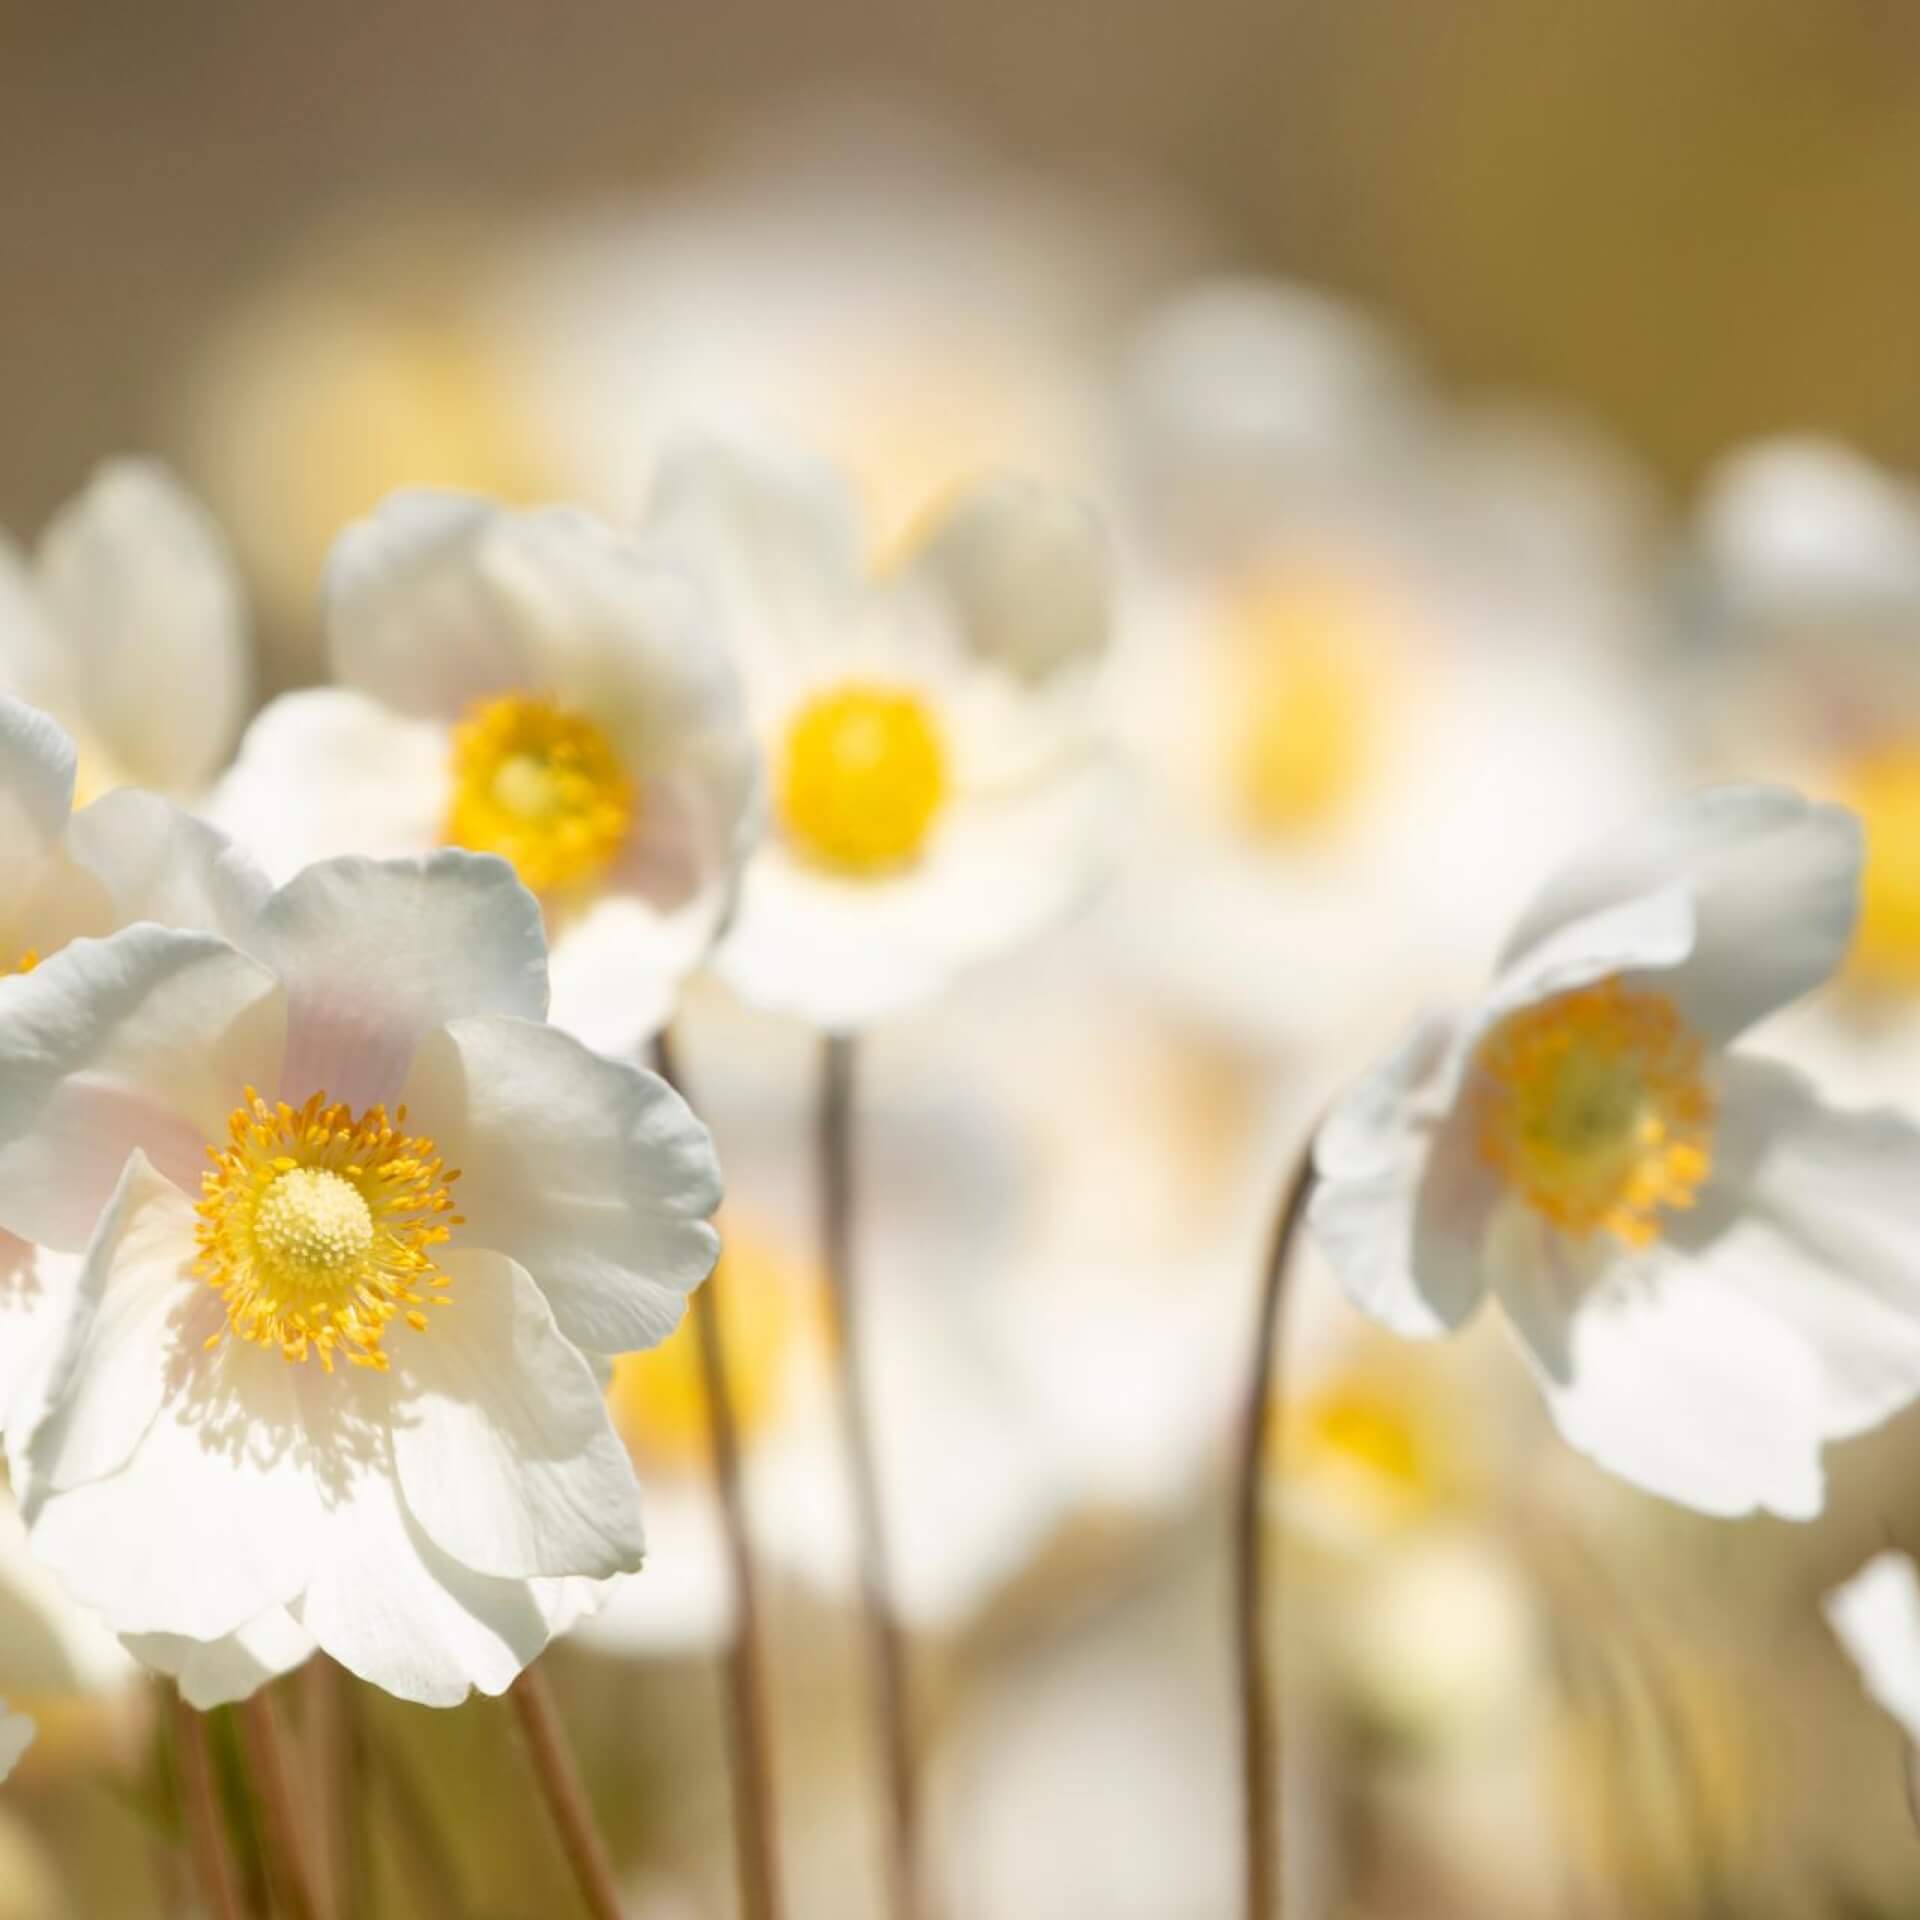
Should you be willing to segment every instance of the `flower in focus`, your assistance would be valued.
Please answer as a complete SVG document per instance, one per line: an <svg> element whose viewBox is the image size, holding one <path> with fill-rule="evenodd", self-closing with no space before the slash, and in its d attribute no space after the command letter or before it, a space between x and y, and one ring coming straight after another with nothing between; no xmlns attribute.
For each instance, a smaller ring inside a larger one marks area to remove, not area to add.
<svg viewBox="0 0 1920 1920"><path fill-rule="evenodd" d="M107 935L137 921L227 933L244 923L264 896L266 883L233 856L216 832L155 795L122 787L74 813L75 743L47 716L9 696L0 695L0 1008L24 978L78 937ZM14 1449L38 1407L49 1348L78 1272L75 1258L0 1231L0 1433Z"/></svg>
<svg viewBox="0 0 1920 1920"><path fill-rule="evenodd" d="M204 508L158 463L122 458L105 465L45 529L31 563L0 537L0 685L56 716L79 743L82 798L134 783L189 801L201 794L226 763L253 695L251 661L237 581L225 542Z"/></svg>
<svg viewBox="0 0 1920 1920"><path fill-rule="evenodd" d="M1622 657L1636 621L1632 478L1572 429L1527 414L1475 417L1444 406L1383 328L1329 298L1276 284L1204 282L1168 302L1143 326L1117 395L1127 556L1116 672L1125 740L1147 770L1150 799L1137 850L1113 895L1114 945L1136 975L1176 1012L1232 1039L1283 1055L1342 1056L1411 1012L1410 994L1470 972L1531 870L1643 800L1659 758Z"/></svg>
<svg viewBox="0 0 1920 1920"><path fill-rule="evenodd" d="M1920 1390L1920 1276L1913 1268L1915 1129L1891 1113L1832 1110L1796 1070L1731 1047L1751 1025L1818 985L1840 965L1856 912L1861 836L1851 815L1769 787L1732 787L1699 792L1568 864L1540 893L1506 944L1493 985L1468 1016L1423 1022L1383 1064L1338 1101L1316 1139L1313 1232L1355 1302L1400 1333L1428 1336L1459 1326L1490 1292L1517 1334L1565 1438L1626 1480L1707 1512L1811 1516L1822 1504L1821 1444L1871 1428Z"/></svg>
<svg viewBox="0 0 1920 1920"><path fill-rule="evenodd" d="M707 1135L662 1081L596 1055L545 1023L545 957L537 906L497 860L444 851L419 861L320 863L265 900L237 940L143 925L67 948L16 985L0 1016L0 1221L25 1240L85 1255L21 1496L34 1551L72 1593L200 1704L240 1696L318 1648L387 1691L435 1705L502 1688L594 1599L594 1584L640 1564L639 1497L589 1358L661 1340L714 1260L717 1174Z"/></svg>
<svg viewBox="0 0 1920 1920"><path fill-rule="evenodd" d="M544 906L551 945L555 1023L612 1052L627 1048L663 1023L685 974L702 959L730 907L738 863L758 824L758 772L735 674L691 585L656 554L573 510L510 511L466 494L398 493L340 537L326 572L325 605L336 687L283 696L257 718L216 798L215 814L280 876L331 853L398 855L450 844L504 856Z"/></svg>
<svg viewBox="0 0 1920 1920"><path fill-rule="evenodd" d="M990 482L951 505L877 579L868 573L856 517L833 475L794 458L711 442L689 447L663 467L650 524L726 606L747 679L750 720L770 768L772 827L744 871L737 917L716 955L716 969L749 1002L843 1032L932 1000L965 967L1012 947L1078 902L1104 866L1116 798L1114 774L1092 711L1092 682L1107 641L1107 577L1097 533L1077 509L1021 481Z"/></svg>

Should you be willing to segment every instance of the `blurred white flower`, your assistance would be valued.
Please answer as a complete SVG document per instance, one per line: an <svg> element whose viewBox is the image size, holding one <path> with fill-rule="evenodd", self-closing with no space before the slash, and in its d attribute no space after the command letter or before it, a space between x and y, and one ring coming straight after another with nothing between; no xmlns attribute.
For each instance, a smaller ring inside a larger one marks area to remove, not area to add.
<svg viewBox="0 0 1920 1920"><path fill-rule="evenodd" d="M1756 1022L1815 987L1839 966L1854 921L1861 850L1856 821L1778 788L1736 787L1699 792L1587 852L1547 883L1506 944L1493 985L1465 1018L1429 1020L1337 1103L1316 1140L1311 1228L1356 1302L1399 1332L1426 1337L1460 1325L1490 1292L1519 1336L1563 1435L1623 1478L1708 1512L1811 1516L1822 1504L1821 1444L1873 1426L1920 1391L1920 1277L1911 1260L1920 1133L1891 1113L1831 1110L1795 1070L1728 1047Z"/></svg>
<svg viewBox="0 0 1920 1920"><path fill-rule="evenodd" d="M1849 1580L1828 1595L1823 1606L1830 1626L1858 1669L1869 1696L1899 1723L1911 1742L1920 1743L1920 1570L1908 1554L1890 1549L1877 1554Z"/></svg>
<svg viewBox="0 0 1920 1920"><path fill-rule="evenodd" d="M1282 1055L1345 1054L1412 1010L1413 996L1465 981L1528 876L1571 839L1596 831L1652 791L1661 749L1633 691L1624 644L1637 633L1644 501L1612 452L1564 423L1512 407L1475 416L1444 409L1379 326L1324 296L1264 283L1205 283L1168 304L1146 327L1117 401L1128 506L1117 678L1126 739L1151 774L1151 803L1138 850L1114 895L1113 944L1126 964L1183 1015Z"/></svg>
<svg viewBox="0 0 1920 1920"><path fill-rule="evenodd" d="M758 827L759 772L736 675L699 594L657 553L572 510L510 511L471 495L407 491L341 535L326 572L325 609L336 688L285 695L259 715L214 802L215 815L280 877L331 853L408 854L446 843L505 856L543 904L552 948L553 1022L610 1051L625 1050L668 1018L683 977L702 960L731 906L739 862Z"/></svg>
<svg viewBox="0 0 1920 1920"><path fill-rule="evenodd" d="M447 851L417 862L324 862L265 900L238 941L144 925L68 947L16 984L0 1010L0 1221L32 1243L86 1253L22 1494L34 1550L71 1592L201 1703L241 1695L319 1646L352 1671L401 1696L438 1705L503 1688L590 1600L593 1583L640 1564L639 1499L589 1357L662 1339L714 1259L717 1173L706 1133L659 1080L597 1056L545 1024L545 956L537 906L500 861Z"/></svg>
<svg viewBox="0 0 1920 1920"><path fill-rule="evenodd" d="M687 435L772 436L821 450L847 473L884 546L956 490L1008 465L1060 482L1084 475L1094 426L1096 371L1120 323L1185 246L1177 220L1137 187L1104 197L1000 164L965 141L893 114L845 110L770 128L724 152L714 168L641 199L584 208L527 241L489 306L489 323L511 346L571 491L621 516L639 509L663 455Z"/></svg>
<svg viewBox="0 0 1920 1920"><path fill-rule="evenodd" d="M736 919L716 955L716 968L746 1000L834 1032L856 1029L934 999L964 967L1015 946L1084 898L1106 864L1120 795L1093 706L1093 682L1109 631L1105 557L1096 531L1077 508L1020 481L989 482L945 510L878 580L870 577L854 509L829 470L771 451L705 442L686 447L663 467L649 525L724 603L747 682L750 719L771 772L773 826L746 864Z"/></svg>
<svg viewBox="0 0 1920 1920"><path fill-rule="evenodd" d="M4 1702L0 1700L0 1780L4 1780L12 1771L32 1741L35 1731L34 1721L24 1715L8 1711Z"/></svg>
<svg viewBox="0 0 1920 1920"><path fill-rule="evenodd" d="M0 685L52 713L79 742L82 797L136 783L185 800L199 796L226 762L252 700L252 663L240 595L226 543L204 508L158 463L141 458L109 461L45 529L31 562L0 536Z"/></svg>

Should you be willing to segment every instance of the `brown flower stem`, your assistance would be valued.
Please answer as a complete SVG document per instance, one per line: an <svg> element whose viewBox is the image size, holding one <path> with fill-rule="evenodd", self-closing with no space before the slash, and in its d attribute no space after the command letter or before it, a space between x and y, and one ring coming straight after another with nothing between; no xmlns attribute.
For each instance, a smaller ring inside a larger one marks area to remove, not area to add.
<svg viewBox="0 0 1920 1920"><path fill-rule="evenodd" d="M892 1604L891 1564L870 1419L853 1268L852 1239L855 1199L852 1160L855 1054L851 1037L835 1034L824 1039L819 1138L824 1252L834 1324L839 1408L853 1496L869 1663L890 1814L889 1879L894 1920L913 1920L919 1909L919 1815L905 1649Z"/></svg>
<svg viewBox="0 0 1920 1920"><path fill-rule="evenodd" d="M296 1803L285 1738L270 1688L263 1688L239 1705L237 1722L259 1811L264 1852L276 1898L297 1920L332 1920L316 1889L315 1871L301 1809Z"/></svg>
<svg viewBox="0 0 1920 1920"><path fill-rule="evenodd" d="M242 1898L225 1817L218 1798L206 1718L183 1699L175 1689L169 1688L173 1724L176 1773L184 1826L195 1877L212 1920L250 1920Z"/></svg>
<svg viewBox="0 0 1920 1920"><path fill-rule="evenodd" d="M1269 1625L1262 1517L1265 1474L1277 1450L1269 1440L1272 1403L1279 1366L1286 1279L1313 1182L1311 1141L1300 1150L1280 1206L1263 1277L1234 1488L1233 1532L1235 1649L1242 1712L1241 1745L1245 1833L1245 1920L1278 1920L1281 1908L1280 1879L1281 1815L1276 1762L1280 1724L1266 1639Z"/></svg>
<svg viewBox="0 0 1920 1920"><path fill-rule="evenodd" d="M726 1663L739 1890L744 1920L780 1920L773 1752L766 1708L758 1585L745 1499L740 1442L728 1369L720 1295L725 1275L725 1254L714 1272L693 1296L691 1314L698 1346L715 1477L731 1571L736 1616ZM676 1089L682 1085L669 1034L664 1030L653 1040L654 1067Z"/></svg>
<svg viewBox="0 0 1920 1920"><path fill-rule="evenodd" d="M621 1905L611 1859L588 1801L544 1672L537 1664L524 1670L509 1690L542 1793L578 1887L593 1920L622 1920Z"/></svg>

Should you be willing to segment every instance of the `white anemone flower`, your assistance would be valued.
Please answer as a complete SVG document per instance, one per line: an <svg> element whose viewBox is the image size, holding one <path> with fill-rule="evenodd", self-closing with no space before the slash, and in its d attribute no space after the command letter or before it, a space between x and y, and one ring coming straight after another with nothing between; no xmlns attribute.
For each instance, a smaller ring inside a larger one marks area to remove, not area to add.
<svg viewBox="0 0 1920 1920"><path fill-rule="evenodd" d="M1705 1512L1810 1517L1823 1504L1822 1443L1871 1428L1920 1391L1920 1276L1910 1251L1920 1219L1920 1132L1890 1112L1829 1109L1797 1070L1731 1047L1756 1022L1817 986L1839 966L1855 919L1862 845L1854 818L1781 789L1747 785L1700 791L1572 861L1542 889L1506 944L1491 988L1463 1018L1431 1018L1336 1104L1316 1139L1311 1229L1357 1304L1401 1333L1429 1337L1460 1325L1490 1293L1515 1329L1564 1437L1624 1479Z"/></svg>
<svg viewBox="0 0 1920 1920"><path fill-rule="evenodd" d="M4 1702L0 1700L0 1782L9 1776L31 1743L35 1733L35 1724L28 1716L7 1710Z"/></svg>
<svg viewBox="0 0 1920 1920"><path fill-rule="evenodd" d="M120 788L73 812L77 757L75 743L44 713L0 694L0 1007L32 971L76 938L104 936L138 921L230 933L246 923L266 893L266 884L211 828L150 793ZM0 1231L0 1432L12 1450L35 1412L52 1332L68 1303L78 1264L72 1254L48 1249Z"/></svg>
<svg viewBox="0 0 1920 1920"><path fill-rule="evenodd" d="M552 951L553 1021L609 1052L626 1050L668 1018L682 978L701 961L730 909L738 864L758 827L758 768L734 671L695 588L659 555L572 509L510 511L473 495L424 491L397 493L338 539L323 590L336 687L285 695L257 718L216 800L215 815L281 877L314 859L350 851L388 857L450 844L505 856L543 903Z"/></svg>
<svg viewBox="0 0 1920 1920"><path fill-rule="evenodd" d="M241 941L147 925L72 944L15 986L0 1015L0 1223L33 1243L85 1254L22 1496L34 1551L72 1593L200 1703L240 1696L317 1646L374 1685L432 1705L501 1689L592 1601L594 1584L640 1565L639 1497L590 1358L663 1339L714 1260L718 1176L708 1136L671 1089L545 1025L546 960L537 905L498 859L445 850L418 861L318 863L263 902Z"/></svg>
<svg viewBox="0 0 1920 1920"><path fill-rule="evenodd" d="M1094 681L1109 633L1105 550L1080 509L1025 481L995 479L960 497L874 576L851 502L832 472L781 452L709 441L688 446L662 468L650 523L728 606L728 630L740 646L751 722L770 770L772 826L743 873L737 918L715 956L716 969L746 1001L845 1032L934 1000L963 968L1014 947L1085 898L1107 863L1119 794L1094 707Z"/></svg>
<svg viewBox="0 0 1920 1920"><path fill-rule="evenodd" d="M1920 1743L1920 1570L1910 1555L1890 1548L1874 1556L1854 1576L1827 1596L1823 1607L1830 1626L1858 1669L1869 1696L1903 1728L1910 1742Z"/></svg>
<svg viewBox="0 0 1920 1920"><path fill-rule="evenodd" d="M54 714L79 742L83 797L134 783L188 802L201 796L227 761L252 700L252 660L236 573L226 542L204 507L159 463L123 458L106 463L46 527L31 562L0 535L0 685Z"/></svg>

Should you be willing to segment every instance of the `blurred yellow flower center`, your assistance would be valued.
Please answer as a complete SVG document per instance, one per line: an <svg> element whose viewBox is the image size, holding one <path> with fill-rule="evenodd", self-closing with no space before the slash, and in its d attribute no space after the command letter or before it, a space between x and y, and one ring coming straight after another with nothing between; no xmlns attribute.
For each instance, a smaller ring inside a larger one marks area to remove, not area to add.
<svg viewBox="0 0 1920 1920"><path fill-rule="evenodd" d="M1876 990L1904 993L1920 992L1920 743L1885 749L1856 761L1839 775L1836 795L1861 815L1867 839L1860 916L1850 962L1854 978Z"/></svg>
<svg viewBox="0 0 1920 1920"><path fill-rule="evenodd" d="M875 684L848 683L816 696L800 709L787 734L778 799L784 828L798 849L817 863L851 875L868 876L908 864L919 855L948 792L945 752L926 702L908 690Z"/></svg>
<svg viewBox="0 0 1920 1920"><path fill-rule="evenodd" d="M11 971L15 974L24 974L32 972L40 964L42 956L37 948L28 948L22 952Z"/></svg>
<svg viewBox="0 0 1920 1920"><path fill-rule="evenodd" d="M506 857L529 889L544 896L587 889L603 875L627 840L635 818L635 787L603 730L590 720L536 696L511 694L477 703L454 731L452 751L452 799L445 835L448 843Z"/></svg>
<svg viewBox="0 0 1920 1920"><path fill-rule="evenodd" d="M1327 826L1347 808L1360 790L1374 750L1375 688L1367 665L1377 613L1353 590L1322 581L1283 580L1261 584L1233 608L1231 639L1240 668L1232 688L1231 764L1238 811L1245 825L1259 836L1280 838Z"/></svg>
<svg viewBox="0 0 1920 1920"><path fill-rule="evenodd" d="M1578 1237L1602 1230L1636 1248L1659 1238L1662 1210L1691 1207L1711 1169L1715 1104L1704 1079L1705 1049L1666 996L1625 986L1615 977L1518 1012L1500 1024L1479 1046L1479 1151L1524 1201L1560 1229Z"/></svg>
<svg viewBox="0 0 1920 1920"><path fill-rule="evenodd" d="M381 1340L395 1316L424 1332L427 1304L445 1304L449 1277L437 1270L431 1253L460 1223L448 1190L459 1174L445 1171L430 1139L404 1136L405 1108L390 1117L379 1105L358 1116L318 1092L299 1108L268 1104L251 1088L229 1118L227 1147L212 1148L198 1208L196 1273L222 1295L228 1325L205 1344L216 1347L228 1332L301 1363L314 1353L329 1373L336 1357L381 1371L389 1365Z"/></svg>
<svg viewBox="0 0 1920 1920"><path fill-rule="evenodd" d="M749 1443L773 1425L783 1409L790 1360L805 1326L802 1285L788 1265L761 1246L730 1233L714 1279L734 1421L742 1440ZM620 1355L615 1364L609 1399L614 1420L631 1454L641 1466L682 1471L704 1466L711 1450L700 1329L688 1320L657 1348Z"/></svg>

